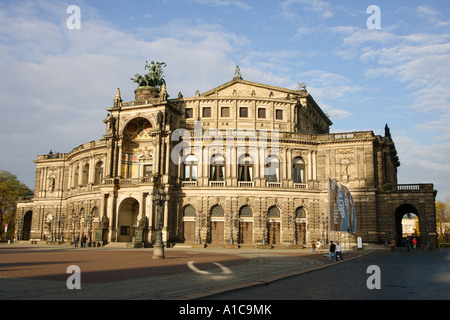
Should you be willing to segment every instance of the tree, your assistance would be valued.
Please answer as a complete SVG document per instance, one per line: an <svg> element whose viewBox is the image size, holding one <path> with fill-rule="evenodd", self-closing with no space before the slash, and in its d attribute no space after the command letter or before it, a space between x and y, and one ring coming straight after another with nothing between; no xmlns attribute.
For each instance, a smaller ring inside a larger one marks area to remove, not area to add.
<svg viewBox="0 0 450 320"><path fill-rule="evenodd" d="M439 242L448 243L450 236L449 238L450 215L450 205L448 204L450 199L446 199L447 203L442 201L436 201L436 216L437 230L439 234Z"/></svg>
<svg viewBox="0 0 450 320"><path fill-rule="evenodd" d="M29 195L33 192L24 184L19 181L16 176L7 171L0 170L0 240L2 239L2 235L5 229L5 223L9 224L8 225L8 230L11 225L11 230L15 221L16 204L19 199L24 196Z"/></svg>

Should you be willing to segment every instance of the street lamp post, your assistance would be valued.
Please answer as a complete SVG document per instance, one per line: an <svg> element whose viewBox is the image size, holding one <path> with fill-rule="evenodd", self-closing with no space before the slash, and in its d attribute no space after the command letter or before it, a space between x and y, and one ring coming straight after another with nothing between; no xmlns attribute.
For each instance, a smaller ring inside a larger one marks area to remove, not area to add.
<svg viewBox="0 0 450 320"><path fill-rule="evenodd" d="M263 231L262 244L264 246L267 244L266 239L266 235L267 219L267 215L263 213L259 216L260 227L261 226L263 227Z"/></svg>
<svg viewBox="0 0 450 320"><path fill-rule="evenodd" d="M154 247L153 254L153 259L165 259L164 248L164 244L162 240L162 211L164 207L165 201L169 200L169 196L164 192L163 186L160 186L160 188L155 190L152 195L152 199L154 200L157 207L157 229L156 240L153 246Z"/></svg>
<svg viewBox="0 0 450 320"><path fill-rule="evenodd" d="M74 214L72 214L72 242L75 243L75 231L77 216Z"/></svg>
<svg viewBox="0 0 450 320"><path fill-rule="evenodd" d="M198 229L197 242L196 242L199 246L201 243L201 228L203 224L203 218L202 213L200 210L197 217L196 216L198 227Z"/></svg>
<svg viewBox="0 0 450 320"><path fill-rule="evenodd" d="M61 231L60 240L63 244L64 240L64 233L65 219L65 215L61 215L63 216L60 218L61 227Z"/></svg>
<svg viewBox="0 0 450 320"><path fill-rule="evenodd" d="M228 221L230 224L230 237L229 244L232 245L234 244L233 237L233 224L234 220L233 219L233 213L231 210L231 213L227 216L228 220Z"/></svg>
<svg viewBox="0 0 450 320"><path fill-rule="evenodd" d="M88 247L91 247L92 243L92 227L93 217L92 213L90 213L87 215L88 229Z"/></svg>

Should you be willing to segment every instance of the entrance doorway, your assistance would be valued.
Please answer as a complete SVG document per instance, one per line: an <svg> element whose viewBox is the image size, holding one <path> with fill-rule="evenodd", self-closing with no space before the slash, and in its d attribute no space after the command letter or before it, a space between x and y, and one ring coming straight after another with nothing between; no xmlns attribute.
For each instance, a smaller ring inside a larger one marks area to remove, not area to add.
<svg viewBox="0 0 450 320"><path fill-rule="evenodd" d="M138 221L139 207L139 203L136 199L132 198L127 198L121 202L118 212L118 237L117 242L131 242L133 238L133 226L137 226Z"/></svg>
<svg viewBox="0 0 450 320"><path fill-rule="evenodd" d="M302 245L306 243L306 223L295 223L296 231L296 237L297 243L298 245Z"/></svg>
<svg viewBox="0 0 450 320"><path fill-rule="evenodd" d="M184 230L184 242L187 243L194 243L196 239L195 236L196 236L195 229L195 221L185 221L183 222Z"/></svg>
<svg viewBox="0 0 450 320"><path fill-rule="evenodd" d="M276 245L280 244L280 223L278 222L269 222L268 225L268 230L267 235L268 239L268 243L272 245Z"/></svg>
<svg viewBox="0 0 450 320"><path fill-rule="evenodd" d="M252 244L253 242L253 223L251 222L240 222L239 225L239 243L242 244Z"/></svg>
<svg viewBox="0 0 450 320"><path fill-rule="evenodd" d="M224 222L222 221L211 221L211 239L210 243L213 244L223 244L224 242Z"/></svg>

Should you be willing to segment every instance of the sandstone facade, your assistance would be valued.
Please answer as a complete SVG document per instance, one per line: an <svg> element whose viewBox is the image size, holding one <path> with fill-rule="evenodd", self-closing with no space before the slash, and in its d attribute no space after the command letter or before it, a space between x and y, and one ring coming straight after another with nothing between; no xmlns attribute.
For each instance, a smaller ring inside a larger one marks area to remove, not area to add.
<svg viewBox="0 0 450 320"><path fill-rule="evenodd" d="M157 230L162 229L164 243L169 244L301 246L319 240L325 242L337 236L328 232L328 176L346 185L353 194L357 216L356 233L337 235L355 243L358 236L366 243L385 243L401 236L401 216L409 211L420 217L420 244L436 245L435 202L436 192L431 184L400 185L397 181L397 169L400 164L388 127L384 136L376 135L371 131L338 133L330 133L331 121L305 89L293 90L248 81L237 76L231 81L201 94L186 98L181 94L170 100L164 86L160 89L141 87L135 90L135 101L123 102L118 89L106 120L106 133L101 139L80 145L68 153L39 155L36 161L36 176L34 199L17 205L16 236L17 240L69 242L84 233L91 242L115 243L119 242L150 246L155 240ZM168 196L164 206L157 206L154 195L159 188Z"/></svg>

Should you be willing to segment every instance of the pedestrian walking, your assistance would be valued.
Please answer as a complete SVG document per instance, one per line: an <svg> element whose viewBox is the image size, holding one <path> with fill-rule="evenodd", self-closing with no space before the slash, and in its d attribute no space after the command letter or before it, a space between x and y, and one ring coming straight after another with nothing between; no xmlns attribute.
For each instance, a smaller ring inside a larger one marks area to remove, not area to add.
<svg viewBox="0 0 450 320"><path fill-rule="evenodd" d="M314 253L316 249L316 245L314 241L312 241L312 252Z"/></svg>
<svg viewBox="0 0 450 320"><path fill-rule="evenodd" d="M85 239L85 235L83 234L81 238L81 246L82 248L85 247L85 241L86 243Z"/></svg>
<svg viewBox="0 0 450 320"><path fill-rule="evenodd" d="M336 244L336 250L335 248L336 252L335 255L335 260L338 261L338 255L340 258L342 262L343 260L343 258L341 252L341 245L339 244L339 240Z"/></svg>
<svg viewBox="0 0 450 320"><path fill-rule="evenodd" d="M413 249L416 250L417 243L417 239L413 237L412 241L413 245Z"/></svg>
<svg viewBox="0 0 450 320"><path fill-rule="evenodd" d="M329 254L329 261L331 261L331 258L335 256L336 245L332 242L334 241L330 241Z"/></svg>
<svg viewBox="0 0 450 320"><path fill-rule="evenodd" d="M320 253L321 245L321 243L319 239L316 244L316 248L318 253Z"/></svg>

